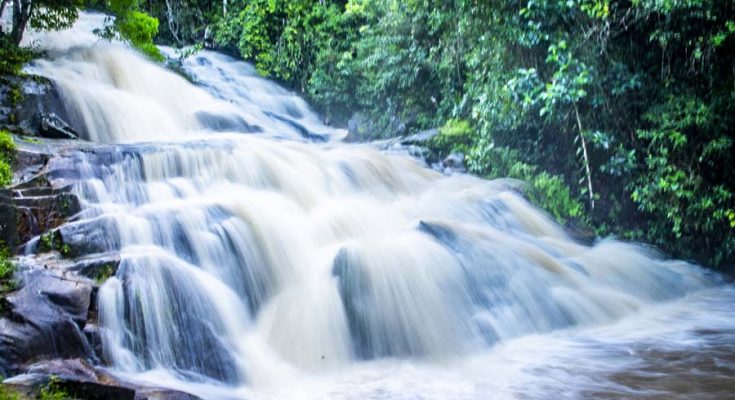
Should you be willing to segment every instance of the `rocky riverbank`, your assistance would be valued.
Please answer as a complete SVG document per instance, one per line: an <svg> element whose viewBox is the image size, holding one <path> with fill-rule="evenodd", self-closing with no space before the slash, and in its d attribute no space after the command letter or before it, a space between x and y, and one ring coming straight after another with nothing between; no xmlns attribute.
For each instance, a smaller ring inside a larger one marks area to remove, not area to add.
<svg viewBox="0 0 735 400"><path fill-rule="evenodd" d="M60 96L53 84L42 77L4 77L0 82L0 128L13 134L16 150L12 185L0 190L0 242L14 254L15 275L11 283L0 296L0 374L8 379L3 382L4 390L14 391L22 398L34 398L45 391L83 399L190 399L196 397L176 391L146 387L122 380L105 372L97 319L97 293L101 284L116 272L120 255L112 253L95 254L88 244L89 239L76 233L74 227L75 216L81 211L78 197L72 193L73 177L66 168L68 155L78 151L95 152L95 144L77 139L77 133L71 128Z"/></svg>

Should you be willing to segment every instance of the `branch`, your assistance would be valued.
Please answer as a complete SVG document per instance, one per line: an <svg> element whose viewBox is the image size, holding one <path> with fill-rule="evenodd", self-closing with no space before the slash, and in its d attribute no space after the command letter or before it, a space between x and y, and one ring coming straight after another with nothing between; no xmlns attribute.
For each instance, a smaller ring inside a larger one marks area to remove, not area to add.
<svg viewBox="0 0 735 400"><path fill-rule="evenodd" d="M578 110L577 104L574 102L574 109L577 123L579 131L578 137L579 137L583 152L584 166L586 174L586 178L587 182L591 209L595 208L594 196L591 177L591 173L589 165L589 161L587 149L586 142L583 136L583 129L580 116Z"/></svg>

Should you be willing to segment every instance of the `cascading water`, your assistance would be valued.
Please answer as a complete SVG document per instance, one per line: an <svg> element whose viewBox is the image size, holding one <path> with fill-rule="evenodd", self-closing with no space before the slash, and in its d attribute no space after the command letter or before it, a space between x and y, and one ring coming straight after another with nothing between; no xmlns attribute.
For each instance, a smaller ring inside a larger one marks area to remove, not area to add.
<svg viewBox="0 0 735 400"><path fill-rule="evenodd" d="M78 34L103 21L101 15L85 14L71 32L35 38L51 55L28 69L52 79L60 88L74 126L90 141L106 143L87 151L74 151L50 167L52 178L73 182L84 206L80 216L61 230L85 238L91 253L121 252L119 271L100 288L99 304L104 360L117 373L190 391L207 398L507 398L594 397L608 394L637 395L635 387L612 378L647 361L643 349L658 348L675 352L722 344L732 347L735 318L727 314L735 293L696 266L660 260L643 247L607 240L590 247L580 244L513 192L514 181L487 181L463 175L444 176L407 157L383 154L369 146L340 144L341 131L324 126L300 98L257 76L248 64L205 50L185 60L182 67L198 85L147 61L121 44L111 44ZM719 329L716 338L697 336L700 329ZM720 358L733 368L735 350ZM677 395L665 387L654 394Z"/></svg>

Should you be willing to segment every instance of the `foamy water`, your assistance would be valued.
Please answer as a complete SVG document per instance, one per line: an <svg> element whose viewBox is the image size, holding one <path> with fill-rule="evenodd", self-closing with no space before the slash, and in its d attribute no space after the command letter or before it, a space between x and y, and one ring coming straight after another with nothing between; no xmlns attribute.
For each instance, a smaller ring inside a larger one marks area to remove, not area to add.
<svg viewBox="0 0 735 400"><path fill-rule="evenodd" d="M197 84L148 61L120 43L104 43L84 33L103 20L99 15L85 14L71 31L28 38L51 51L49 59L35 62L28 70L48 77L58 84L75 128L88 140L104 144L92 150L74 152L50 165L52 179L72 180L84 206L79 218L61 229L89 238L97 252L119 251L123 257L119 271L100 288L99 303L104 361L116 375L186 390L206 398L388 398L392 399L577 398L721 398L733 385L734 290L700 268L683 262L662 260L643 247L607 239L589 247L576 242L543 213L524 201L504 180L488 181L464 175L444 176L407 157L384 154L367 145L340 144L344 132L323 125L302 99L255 74L250 65L207 50L184 61L182 67ZM701 373L714 381L700 389Z"/></svg>

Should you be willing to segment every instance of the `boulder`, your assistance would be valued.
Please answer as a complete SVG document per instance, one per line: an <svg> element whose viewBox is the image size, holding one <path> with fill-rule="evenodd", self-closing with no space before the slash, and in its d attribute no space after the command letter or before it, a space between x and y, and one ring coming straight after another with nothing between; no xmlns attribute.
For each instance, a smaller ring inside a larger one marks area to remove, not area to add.
<svg viewBox="0 0 735 400"><path fill-rule="evenodd" d="M451 173L455 172L464 173L466 172L466 168L464 164L465 154L461 152L453 152L443 159L439 165L441 170L445 173Z"/></svg>
<svg viewBox="0 0 735 400"><path fill-rule="evenodd" d="M103 370L92 365L87 360L75 358L44 361L31 365L25 373L4 381L3 384L11 387L15 390L28 396L33 397L44 388L49 388L52 392L65 394L77 398L90 400L195 400L199 397L171 389L148 387L121 380Z"/></svg>
<svg viewBox="0 0 735 400"><path fill-rule="evenodd" d="M46 167L52 155L46 152L30 150L28 143L16 141L20 145L16 155L16 171L14 179L16 184L7 189L0 189L0 238L9 248L14 248L47 231L56 228L80 211L81 208L78 197L70 192L71 186L61 186L53 187L47 175L48 171Z"/></svg>
<svg viewBox="0 0 735 400"><path fill-rule="evenodd" d="M68 269L78 274L85 276L99 283L116 274L120 264L121 259L119 254L114 252L106 252L108 253L93 254L74 260L74 265Z"/></svg>
<svg viewBox="0 0 735 400"><path fill-rule="evenodd" d="M7 296L2 319L0 319L0 363L4 372L19 371L24 364L32 361L59 358L94 358L94 353L82 330L86 323L91 302L92 286L89 281L70 279L55 275L45 270L35 270L27 273L25 277L25 286L18 291Z"/></svg>
<svg viewBox="0 0 735 400"><path fill-rule="evenodd" d="M22 77L7 77L0 91L5 112L0 112L0 124L13 131L28 135L55 138L75 139L79 134L71 127L69 115L65 106L59 90L53 82L45 78L37 76L24 76Z"/></svg>
<svg viewBox="0 0 735 400"><path fill-rule="evenodd" d="M54 113L40 113L40 129L39 131L41 135L48 138L63 139L77 139L78 137L76 132L69 124Z"/></svg>
<svg viewBox="0 0 735 400"><path fill-rule="evenodd" d="M433 129L424 130L405 137L401 139L400 144L407 146L411 145L422 146L427 146L429 141L439 134L439 130L436 128L431 128Z"/></svg>

